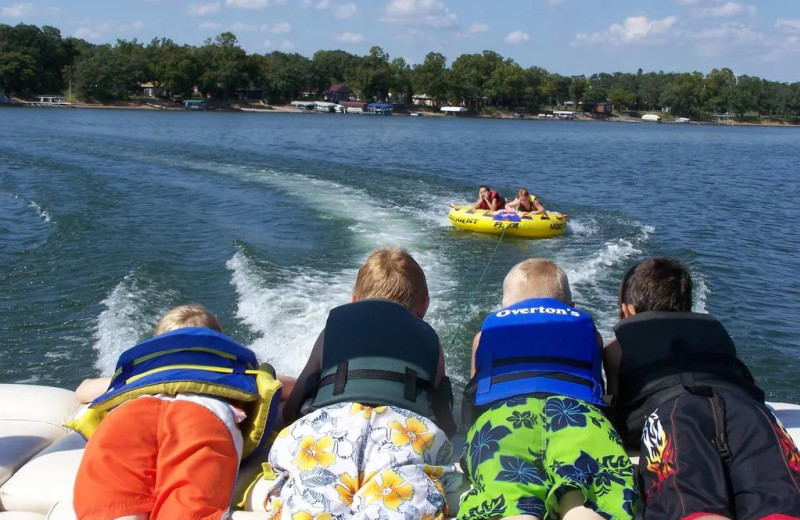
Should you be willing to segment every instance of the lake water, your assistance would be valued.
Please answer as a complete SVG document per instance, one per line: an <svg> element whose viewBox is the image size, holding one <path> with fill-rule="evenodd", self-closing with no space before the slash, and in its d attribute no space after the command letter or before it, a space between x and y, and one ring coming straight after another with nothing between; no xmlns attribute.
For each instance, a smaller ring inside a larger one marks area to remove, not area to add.
<svg viewBox="0 0 800 520"><path fill-rule="evenodd" d="M432 302L428 317L446 347L449 370L461 387L467 378L469 342L487 313L499 307L502 279L510 267L524 258L541 255L558 261L569 274L577 304L592 313L606 341L616 320L616 289L625 269L649 255L674 255L688 263L695 279L695 309L712 313L727 326L743 357L771 398L799 402L800 272L800 191L797 186L800 131L794 129L327 115L167 112L64 109L0 109L3 136L0 145L0 381L74 386L85 376L109 373L121 351L149 335L159 316L174 304L201 302L220 316L224 329L282 372L298 374L330 308L347 302L358 266L373 248L391 244L408 248L427 272ZM448 203L473 201L482 182L510 196L518 186L527 186L551 209L570 213L569 231L562 238L534 241L504 237L480 287L478 283L499 238L457 231L447 221Z"/></svg>

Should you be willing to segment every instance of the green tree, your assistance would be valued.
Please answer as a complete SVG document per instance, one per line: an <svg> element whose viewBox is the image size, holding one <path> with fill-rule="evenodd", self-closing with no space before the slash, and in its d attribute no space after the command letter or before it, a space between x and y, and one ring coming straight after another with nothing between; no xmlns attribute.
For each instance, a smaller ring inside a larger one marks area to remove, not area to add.
<svg viewBox="0 0 800 520"><path fill-rule="evenodd" d="M251 69L246 52L239 46L236 36L230 32L223 32L213 40L206 40L205 44L198 49L197 53L202 69L199 80L201 92L209 94L213 97L225 99L230 97L238 88L245 88L250 86Z"/></svg>
<svg viewBox="0 0 800 520"><path fill-rule="evenodd" d="M661 101L665 106L669 106L673 115L684 116L688 115L695 116L701 114L704 103L704 78L701 72L696 72L692 73L683 73L676 75L672 81L666 85Z"/></svg>
<svg viewBox="0 0 800 520"><path fill-rule="evenodd" d="M413 89L412 70L403 57L393 58L390 64L390 70L392 78L390 87L393 99L400 100L404 103L411 103L413 96Z"/></svg>
<svg viewBox="0 0 800 520"><path fill-rule="evenodd" d="M360 60L352 76L351 86L360 93L362 99L373 101L385 101L391 88L392 82L392 72L389 63L389 56L381 47L373 46L370 50L369 54Z"/></svg>
<svg viewBox="0 0 800 520"><path fill-rule="evenodd" d="M312 84L311 61L298 54L287 54L279 51L275 51L265 56L261 63L261 75L264 81L263 85L266 89L268 98L271 102L288 101L299 98L302 90Z"/></svg>
<svg viewBox="0 0 800 520"><path fill-rule="evenodd" d="M343 50L321 50L314 53L310 63L311 85L317 96L319 96L333 84L346 82L350 73L354 70L359 58Z"/></svg>
<svg viewBox="0 0 800 520"><path fill-rule="evenodd" d="M447 103L447 95L449 88L449 71L446 64L446 60L445 56L439 53L430 52L426 56L422 64L414 66L412 73L413 87L415 94L423 94L429 96L437 106Z"/></svg>
<svg viewBox="0 0 800 520"><path fill-rule="evenodd" d="M714 69L705 77L705 88L707 96L706 111L713 113L725 113L731 111L731 101L734 90L736 86L736 78L731 69L727 68L721 69Z"/></svg>
<svg viewBox="0 0 800 520"><path fill-rule="evenodd" d="M192 47L176 45L171 39L153 39L147 49L150 56L150 79L156 82L159 87L163 89L167 95L174 95L178 94L185 97L191 97L195 85L199 83L202 68L195 51Z"/></svg>
<svg viewBox="0 0 800 520"><path fill-rule="evenodd" d="M588 88L588 82L584 75L572 77L572 81L569 88L569 93L574 103L575 109L581 103L586 92Z"/></svg>
<svg viewBox="0 0 800 520"><path fill-rule="evenodd" d="M630 109L636 105L636 93L621 87L614 87L609 91L608 100L611 102L615 109Z"/></svg>
<svg viewBox="0 0 800 520"><path fill-rule="evenodd" d="M743 75L738 78L736 86L731 97L731 108L740 120L749 112L757 112L759 111L762 86L759 78Z"/></svg>

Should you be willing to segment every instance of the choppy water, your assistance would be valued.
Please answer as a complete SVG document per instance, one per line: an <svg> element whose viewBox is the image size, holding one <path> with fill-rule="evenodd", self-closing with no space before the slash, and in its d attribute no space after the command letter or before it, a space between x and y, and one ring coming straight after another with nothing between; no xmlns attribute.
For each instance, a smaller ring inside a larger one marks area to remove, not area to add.
<svg viewBox="0 0 800 520"><path fill-rule="evenodd" d="M449 369L462 384L466 379L469 343L486 313L499 306L502 279L511 266L529 256L550 256L567 269L578 304L593 314L606 341L616 320L616 288L625 269L651 254L677 255L690 265L696 284L695 307L721 319L771 398L799 401L800 290L798 158L800 154L800 131L789 129L715 127L285 114L179 113L92 110L0 109L3 136L0 142L0 382L29 382L73 386L85 376L110 372L119 353L150 333L160 314L171 306L197 300L218 314L226 331L287 373L298 373L330 307L347 302L357 268L371 249L390 243L408 248L427 272L432 301L429 318L446 346ZM498 238L452 230L446 217L448 203L472 201L481 182L510 195L519 186L527 186L550 207L571 214L567 236L542 242L504 238L479 290L475 287Z"/></svg>

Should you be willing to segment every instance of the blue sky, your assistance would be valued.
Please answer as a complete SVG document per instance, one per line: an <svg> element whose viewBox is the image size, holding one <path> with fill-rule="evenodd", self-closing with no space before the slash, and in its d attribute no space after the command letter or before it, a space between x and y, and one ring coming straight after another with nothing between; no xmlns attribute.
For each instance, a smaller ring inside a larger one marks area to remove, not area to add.
<svg viewBox="0 0 800 520"><path fill-rule="evenodd" d="M50 25L59 28L64 36L76 36L94 43L114 43L118 38L148 42L154 37L167 37L177 42L198 45L224 31L234 32L243 48L252 54L279 50L311 56L318 49L341 49L356 54L366 54L371 46L379 45L393 57L402 57L411 63L420 63L428 51L441 52L451 61L462 54L493 50L525 67L536 65L564 75L658 70L682 72L697 70L706 73L713 68L730 67L737 74L749 74L776 81L800 82L800 0L602 0L151 0L23 0L19 2L0 1L0 23Z"/></svg>

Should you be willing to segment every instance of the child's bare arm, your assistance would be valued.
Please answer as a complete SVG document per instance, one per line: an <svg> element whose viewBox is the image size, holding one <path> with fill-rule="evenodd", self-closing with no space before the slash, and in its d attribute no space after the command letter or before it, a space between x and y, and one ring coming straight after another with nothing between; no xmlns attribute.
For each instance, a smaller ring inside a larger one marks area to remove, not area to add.
<svg viewBox="0 0 800 520"><path fill-rule="evenodd" d="M607 344L603 350L603 363L607 381L607 394L611 396L617 395L618 391L618 377L622 354L620 345L615 338Z"/></svg>
<svg viewBox="0 0 800 520"><path fill-rule="evenodd" d="M99 378L88 378L83 380L75 391L76 397L80 403L89 403L104 393L108 388L111 382L112 377L101 377Z"/></svg>

